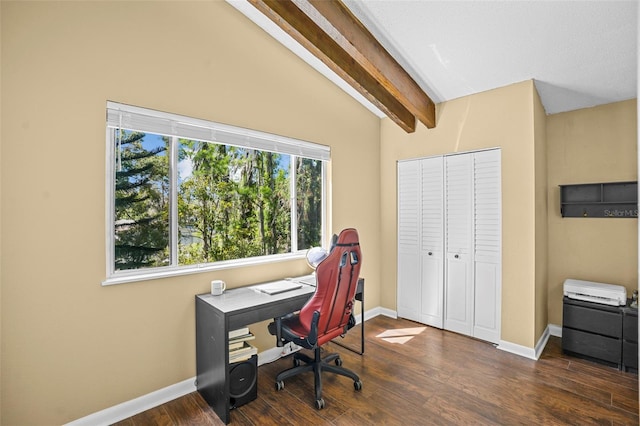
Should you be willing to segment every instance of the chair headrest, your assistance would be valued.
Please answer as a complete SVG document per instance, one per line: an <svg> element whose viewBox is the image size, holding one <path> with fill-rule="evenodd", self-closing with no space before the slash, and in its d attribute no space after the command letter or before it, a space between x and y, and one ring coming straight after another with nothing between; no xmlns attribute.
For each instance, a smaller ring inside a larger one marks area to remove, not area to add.
<svg viewBox="0 0 640 426"><path fill-rule="evenodd" d="M352 228L348 228L341 231L337 241L336 246L352 246L359 245L359 239L358 234L356 229Z"/></svg>

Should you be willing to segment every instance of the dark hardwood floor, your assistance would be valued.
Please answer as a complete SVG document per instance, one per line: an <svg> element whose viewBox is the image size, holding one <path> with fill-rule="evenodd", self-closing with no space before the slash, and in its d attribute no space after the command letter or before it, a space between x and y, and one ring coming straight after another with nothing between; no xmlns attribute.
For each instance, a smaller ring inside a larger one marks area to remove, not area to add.
<svg viewBox="0 0 640 426"><path fill-rule="evenodd" d="M366 351L363 357L330 343L326 350L340 353L346 367L358 373L363 383L362 391L356 392L350 379L327 374L323 374L323 396L327 405L322 411L314 408L313 375L307 374L289 379L282 391L275 391L274 378L277 373L291 365L291 358L285 358L259 367L257 400L231 411L231 423L237 425L353 425L374 424L397 425L590 425L638 425L638 376L584 360L562 355L560 338L551 337L541 357L537 362L496 349L493 345L449 332L429 327L404 344L387 342L376 336L386 330L422 326L413 322L380 316L366 322ZM219 425L223 423L196 391L116 424L121 426L154 425ZM344 339L345 343L359 345L359 327L355 327Z"/></svg>

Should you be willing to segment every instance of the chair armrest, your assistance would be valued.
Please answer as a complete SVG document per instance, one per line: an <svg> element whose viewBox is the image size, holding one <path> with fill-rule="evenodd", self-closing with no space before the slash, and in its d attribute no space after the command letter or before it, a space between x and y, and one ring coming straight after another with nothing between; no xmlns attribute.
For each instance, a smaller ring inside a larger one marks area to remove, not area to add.
<svg viewBox="0 0 640 426"><path fill-rule="evenodd" d="M310 332L306 339L311 346L315 346L317 342L318 338L318 325L320 316L320 312L318 311L314 311L312 318L311 326L310 328Z"/></svg>
<svg viewBox="0 0 640 426"><path fill-rule="evenodd" d="M274 322L270 323L268 327L269 332L276 337L276 344L278 348L284 346L284 342L282 332L282 322L297 315L299 313L295 312L294 313L290 313L280 317L274 318Z"/></svg>

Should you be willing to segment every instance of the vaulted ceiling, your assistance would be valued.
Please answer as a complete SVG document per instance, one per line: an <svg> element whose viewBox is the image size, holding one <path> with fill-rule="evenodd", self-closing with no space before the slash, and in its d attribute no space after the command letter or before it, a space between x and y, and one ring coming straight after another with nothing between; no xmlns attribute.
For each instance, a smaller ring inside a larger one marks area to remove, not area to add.
<svg viewBox="0 0 640 426"><path fill-rule="evenodd" d="M638 55L638 2L610 0L585 1L460 1L342 0L349 9L435 103L446 101L527 80L534 80L546 112L551 114L599 105L637 97ZM232 5L378 115L386 114L346 83L344 78L329 69L312 54L244 0L226 0ZM305 0L293 0L301 4Z"/></svg>

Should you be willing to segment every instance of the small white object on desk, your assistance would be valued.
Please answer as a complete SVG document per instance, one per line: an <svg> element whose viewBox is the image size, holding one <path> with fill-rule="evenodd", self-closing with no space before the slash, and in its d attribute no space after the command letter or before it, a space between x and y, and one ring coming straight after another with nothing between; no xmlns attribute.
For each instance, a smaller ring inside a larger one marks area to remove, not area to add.
<svg viewBox="0 0 640 426"><path fill-rule="evenodd" d="M253 289L264 293L272 295L281 293L301 288L302 284L293 281L283 280L282 281L278 281L262 284L252 286Z"/></svg>
<svg viewBox="0 0 640 426"><path fill-rule="evenodd" d="M314 287L316 286L316 278L315 274L316 273L308 275L299 277L287 278L288 281L291 281Z"/></svg>
<svg viewBox="0 0 640 426"><path fill-rule="evenodd" d="M211 281L211 294L214 295L220 295L224 292L226 288L226 284L224 281L220 280L215 280Z"/></svg>

